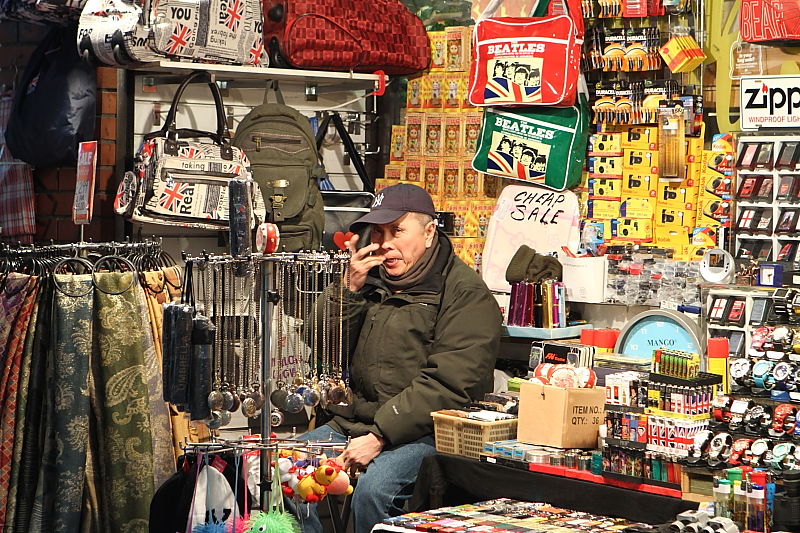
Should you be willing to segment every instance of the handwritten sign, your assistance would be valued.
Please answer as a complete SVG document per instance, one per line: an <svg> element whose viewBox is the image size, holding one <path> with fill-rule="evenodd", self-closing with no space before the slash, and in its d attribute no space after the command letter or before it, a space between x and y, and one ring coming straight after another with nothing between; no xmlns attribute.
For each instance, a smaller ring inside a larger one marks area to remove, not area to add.
<svg viewBox="0 0 800 533"><path fill-rule="evenodd" d="M575 253L579 245L579 226L580 220L578 200L576 195L570 191L559 192L533 185L512 185L506 187L498 200L487 231L487 239L483 255L483 279L491 290L503 292L510 292L510 286L505 279L505 271L512 257L519 247L524 244L540 253L561 252L563 246Z"/></svg>

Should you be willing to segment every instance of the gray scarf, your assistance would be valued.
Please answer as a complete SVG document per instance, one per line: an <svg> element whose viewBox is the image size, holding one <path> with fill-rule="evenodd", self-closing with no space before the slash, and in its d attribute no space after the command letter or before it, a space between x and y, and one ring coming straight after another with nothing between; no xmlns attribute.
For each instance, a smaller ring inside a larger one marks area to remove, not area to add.
<svg viewBox="0 0 800 533"><path fill-rule="evenodd" d="M391 291L396 292L406 290L415 286L427 276L434 264L439 248L440 248L438 234L436 234L432 244L423 255L408 271L401 275L397 276L393 276L387 273L385 268L382 264L379 269L381 278L384 283Z"/></svg>

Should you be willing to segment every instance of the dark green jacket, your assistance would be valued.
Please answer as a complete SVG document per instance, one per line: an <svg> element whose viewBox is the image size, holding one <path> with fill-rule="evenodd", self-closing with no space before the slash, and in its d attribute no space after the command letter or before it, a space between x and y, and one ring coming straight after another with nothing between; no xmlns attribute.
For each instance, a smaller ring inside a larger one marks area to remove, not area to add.
<svg viewBox="0 0 800 533"><path fill-rule="evenodd" d="M392 446L412 441L434 431L430 411L461 407L492 390L494 365L500 342L502 317L495 300L481 278L452 252L452 245L446 236L439 234L441 248L430 274L411 290L392 294L378 277L369 277L364 287L357 293L348 292L344 305L345 325L349 319L351 338L356 340L351 358L351 385L354 401L348 406L329 406L328 411L335 416L330 424L342 433L355 437L371 432L382 435ZM337 291L330 291L326 297L338 300Z"/></svg>

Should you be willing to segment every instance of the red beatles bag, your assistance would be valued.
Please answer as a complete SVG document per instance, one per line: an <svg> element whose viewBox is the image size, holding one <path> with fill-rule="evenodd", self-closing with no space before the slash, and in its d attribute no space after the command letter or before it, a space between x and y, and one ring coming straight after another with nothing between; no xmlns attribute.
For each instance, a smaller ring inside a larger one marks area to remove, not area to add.
<svg viewBox="0 0 800 533"><path fill-rule="evenodd" d="M584 33L583 18L579 0L564 0L565 14L537 17L492 17L504 0L492 0L475 26L473 37L473 61L470 74L469 97L470 103L477 106L500 106L575 105L581 52Z"/></svg>
<svg viewBox="0 0 800 533"><path fill-rule="evenodd" d="M380 69L390 75L414 73L427 67L430 55L428 38L423 23L398 0L261 0L264 17L264 40L268 48L271 66L293 66L297 68L365 72L370 73Z"/></svg>

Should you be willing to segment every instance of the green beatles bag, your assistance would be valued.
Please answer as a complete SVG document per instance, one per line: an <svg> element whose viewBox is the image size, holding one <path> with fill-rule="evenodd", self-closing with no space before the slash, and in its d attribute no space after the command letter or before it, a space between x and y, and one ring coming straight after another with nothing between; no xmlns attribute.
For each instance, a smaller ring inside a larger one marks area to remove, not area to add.
<svg viewBox="0 0 800 533"><path fill-rule="evenodd" d="M487 108L484 113L480 143L471 165L477 170L496 176L533 183L561 191L577 185L580 181L586 155L588 134L588 106L585 92L579 92L577 106L558 108Z"/></svg>

